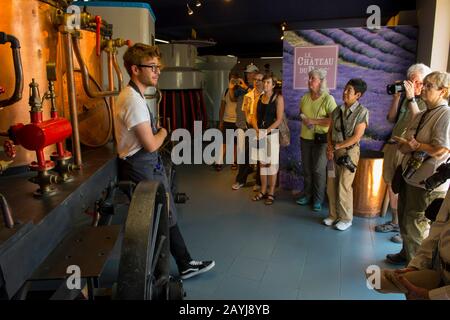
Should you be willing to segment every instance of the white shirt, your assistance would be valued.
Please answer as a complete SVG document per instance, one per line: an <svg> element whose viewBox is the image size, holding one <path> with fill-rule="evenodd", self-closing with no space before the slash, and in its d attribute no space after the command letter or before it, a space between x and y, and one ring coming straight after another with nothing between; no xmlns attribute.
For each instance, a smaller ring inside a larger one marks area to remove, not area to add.
<svg viewBox="0 0 450 320"><path fill-rule="evenodd" d="M225 105L223 119L224 123L225 122L235 123L237 115L236 114L236 103L235 101L231 101L230 95L230 91L227 89L224 94L222 100L222 101Z"/></svg>
<svg viewBox="0 0 450 320"><path fill-rule="evenodd" d="M138 92L129 86L126 86L118 96L114 118L115 118L115 128L118 154L121 159L132 156L139 151L142 147L133 129L137 125L144 122L151 122L150 113L145 100Z"/></svg>

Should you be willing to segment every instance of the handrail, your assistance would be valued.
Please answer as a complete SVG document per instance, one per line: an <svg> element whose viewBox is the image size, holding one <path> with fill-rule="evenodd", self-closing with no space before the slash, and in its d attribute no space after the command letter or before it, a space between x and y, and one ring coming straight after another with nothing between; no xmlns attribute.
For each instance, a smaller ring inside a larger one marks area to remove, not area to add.
<svg viewBox="0 0 450 320"><path fill-rule="evenodd" d="M13 58L15 74L15 86L14 91L11 97L7 99L0 100L0 109L7 106L11 105L20 100L21 100L22 96L23 88L24 84L23 77L23 70L20 51L20 44L19 40L15 37L11 35L7 34L3 32L0 32L0 44L11 43L12 54Z"/></svg>

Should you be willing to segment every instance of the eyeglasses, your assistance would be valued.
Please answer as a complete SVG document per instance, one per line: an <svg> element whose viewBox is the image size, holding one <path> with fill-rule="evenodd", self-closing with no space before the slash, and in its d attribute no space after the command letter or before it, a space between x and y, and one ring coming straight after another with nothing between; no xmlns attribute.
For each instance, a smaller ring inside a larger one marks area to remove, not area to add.
<svg viewBox="0 0 450 320"><path fill-rule="evenodd" d="M433 89L433 88L436 89L443 89L441 88L440 88L436 85L432 83L428 82L426 83L424 83L423 86L425 88L428 90Z"/></svg>
<svg viewBox="0 0 450 320"><path fill-rule="evenodd" d="M161 70L162 66L160 65L153 64L149 65L140 64L136 66L146 68L151 68L152 72L156 73L156 72Z"/></svg>

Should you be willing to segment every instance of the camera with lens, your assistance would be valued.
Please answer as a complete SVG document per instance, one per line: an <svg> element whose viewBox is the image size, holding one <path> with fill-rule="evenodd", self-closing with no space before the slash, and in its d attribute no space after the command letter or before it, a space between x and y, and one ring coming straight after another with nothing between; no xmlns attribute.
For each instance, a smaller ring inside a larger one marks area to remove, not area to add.
<svg viewBox="0 0 450 320"><path fill-rule="evenodd" d="M446 182L446 180L450 178L450 163L449 162L442 164L438 167L436 172L425 180L420 183L424 184L426 189L429 190L433 190L438 187L442 184Z"/></svg>
<svg viewBox="0 0 450 320"><path fill-rule="evenodd" d="M426 160L430 157L427 152L421 151L416 151L412 154L411 158L408 161L405 169L403 172L403 177L406 179L410 179L414 174L421 166L425 160Z"/></svg>
<svg viewBox="0 0 450 320"><path fill-rule="evenodd" d="M337 165L341 165L348 169L350 172L354 173L357 167L353 162L350 157L350 156L346 154L340 157L336 160Z"/></svg>
<svg viewBox="0 0 450 320"><path fill-rule="evenodd" d="M403 92L405 91L405 87L403 83L404 82L398 82L396 83L387 85L386 89L388 94L391 95L401 92Z"/></svg>

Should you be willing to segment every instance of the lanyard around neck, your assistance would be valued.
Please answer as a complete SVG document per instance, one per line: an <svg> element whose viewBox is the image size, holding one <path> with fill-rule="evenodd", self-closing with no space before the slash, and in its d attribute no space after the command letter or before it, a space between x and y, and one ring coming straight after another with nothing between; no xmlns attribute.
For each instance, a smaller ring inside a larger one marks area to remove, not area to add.
<svg viewBox="0 0 450 320"><path fill-rule="evenodd" d="M129 86L135 90L144 100L146 98L144 97L136 83L131 80L129 82Z"/></svg>

